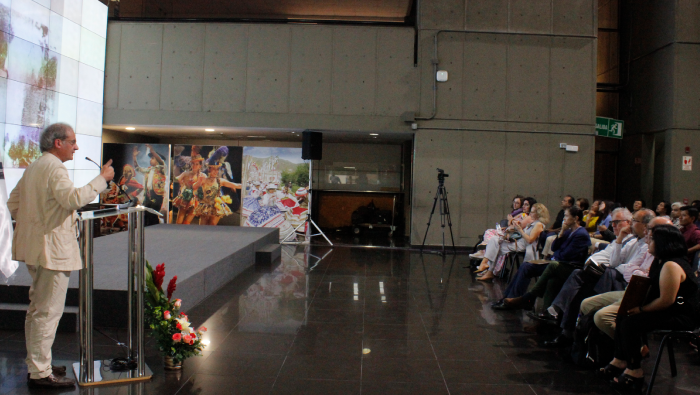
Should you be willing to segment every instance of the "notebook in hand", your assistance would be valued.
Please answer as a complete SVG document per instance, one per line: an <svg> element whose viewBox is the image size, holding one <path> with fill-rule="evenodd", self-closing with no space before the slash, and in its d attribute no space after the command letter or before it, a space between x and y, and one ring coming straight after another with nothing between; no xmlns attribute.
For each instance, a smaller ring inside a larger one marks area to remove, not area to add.
<svg viewBox="0 0 700 395"><path fill-rule="evenodd" d="M651 285L651 280L647 277L633 275L627 287L619 308L616 321L627 316L627 312L634 307L640 307L644 301Z"/></svg>

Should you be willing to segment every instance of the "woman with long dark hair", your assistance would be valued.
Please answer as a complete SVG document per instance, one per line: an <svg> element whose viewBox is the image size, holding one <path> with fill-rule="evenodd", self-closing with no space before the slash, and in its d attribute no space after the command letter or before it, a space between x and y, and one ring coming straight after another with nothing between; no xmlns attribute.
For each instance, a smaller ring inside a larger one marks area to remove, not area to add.
<svg viewBox="0 0 700 395"><path fill-rule="evenodd" d="M652 284L642 305L626 312L627 316L619 316L615 327L615 351L614 358L601 372L605 378L612 379L613 385L621 389L641 390L644 383L644 374L641 367L643 338L644 334L653 330L663 329L670 330L693 330L698 322L696 311L696 300L697 286L694 274L687 259L687 248L682 233L673 225L658 225L654 229L647 249L655 258L648 274Z"/></svg>

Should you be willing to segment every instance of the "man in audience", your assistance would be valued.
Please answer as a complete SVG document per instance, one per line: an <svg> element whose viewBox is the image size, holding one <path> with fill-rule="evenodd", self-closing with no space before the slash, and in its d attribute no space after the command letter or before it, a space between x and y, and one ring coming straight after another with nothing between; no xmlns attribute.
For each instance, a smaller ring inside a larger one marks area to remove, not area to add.
<svg viewBox="0 0 700 395"><path fill-rule="evenodd" d="M592 276L584 271L580 271L571 275L548 311L554 314L564 311L560 325L563 332L552 341L546 341L544 346L551 347L565 346L571 344L578 314L583 300L593 295L614 291L624 290L629 282L633 274L646 276L654 258L647 250L646 237L657 225L671 225L671 220L661 217L655 217L648 223L640 238L638 233L639 223L635 221L633 235L634 239L640 239L636 243L640 245L635 255L629 261L614 268L608 267L600 278ZM639 215L644 209L634 215Z"/></svg>
<svg viewBox="0 0 700 395"><path fill-rule="evenodd" d="M688 251L688 256L689 262L693 262L693 259L697 251L700 250L700 230L695 223L698 219L698 209L691 206L684 206L680 208L681 214L679 220L681 227L680 229L684 237Z"/></svg>
<svg viewBox="0 0 700 395"><path fill-rule="evenodd" d="M679 228L681 227L679 217L680 219L680 213L682 205L680 202L674 202L671 206L671 212L670 216L672 221L675 226Z"/></svg>

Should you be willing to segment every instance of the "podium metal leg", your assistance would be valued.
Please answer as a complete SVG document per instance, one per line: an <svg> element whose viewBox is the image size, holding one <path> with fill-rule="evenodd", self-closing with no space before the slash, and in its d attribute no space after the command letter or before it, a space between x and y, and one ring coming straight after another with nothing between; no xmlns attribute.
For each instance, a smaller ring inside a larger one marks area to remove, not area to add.
<svg viewBox="0 0 700 395"><path fill-rule="evenodd" d="M144 311L145 307L144 303L145 283L144 273L146 269L145 267L144 234L144 222L145 212L141 211L136 213L137 230L136 257L135 267L136 271L136 319L136 348L137 368L136 377L141 377L145 375L145 358L144 345L145 341L144 334Z"/></svg>
<svg viewBox="0 0 700 395"><path fill-rule="evenodd" d="M79 272L79 290L80 294L79 309L80 343L79 359L80 371L78 379L80 383L92 383L94 380L94 363L92 338L93 330L93 306L92 302L93 290L93 220L79 221L80 237L79 241L82 261L86 267Z"/></svg>

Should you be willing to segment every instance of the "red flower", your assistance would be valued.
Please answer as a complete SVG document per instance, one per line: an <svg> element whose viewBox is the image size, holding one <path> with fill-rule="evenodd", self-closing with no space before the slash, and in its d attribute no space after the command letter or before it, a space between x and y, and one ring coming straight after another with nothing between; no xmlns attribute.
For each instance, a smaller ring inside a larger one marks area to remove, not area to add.
<svg viewBox="0 0 700 395"><path fill-rule="evenodd" d="M156 287L160 290L162 290L162 285L164 278L165 274L164 263L160 263L162 264L157 265L155 270L153 272L153 280Z"/></svg>
<svg viewBox="0 0 700 395"><path fill-rule="evenodd" d="M170 301L173 294L176 289L176 286L177 276L174 276L170 281L167 287L167 295L168 301Z"/></svg>
<svg viewBox="0 0 700 395"><path fill-rule="evenodd" d="M184 337L182 338L185 343L190 343L192 341L192 337L189 335L184 335L186 336L182 336Z"/></svg>
<svg viewBox="0 0 700 395"><path fill-rule="evenodd" d="M182 339L182 335L179 333L175 333L177 334L173 334L172 339L172 340L176 342L180 342Z"/></svg>
<svg viewBox="0 0 700 395"><path fill-rule="evenodd" d="M178 322L176 325L176 327L178 330L182 330L182 325Z"/></svg>

